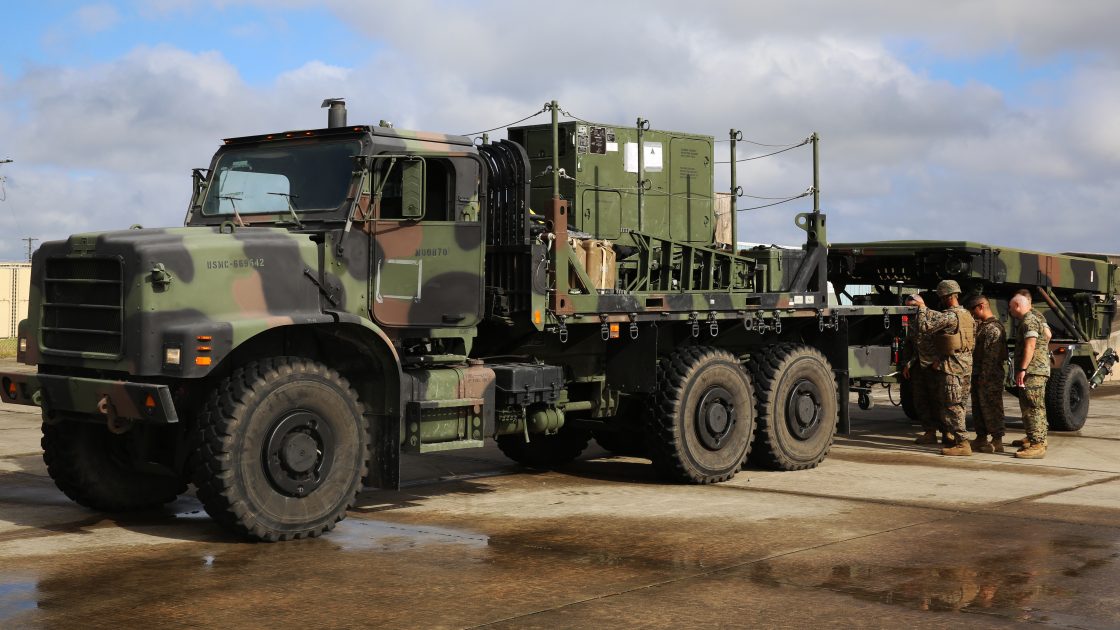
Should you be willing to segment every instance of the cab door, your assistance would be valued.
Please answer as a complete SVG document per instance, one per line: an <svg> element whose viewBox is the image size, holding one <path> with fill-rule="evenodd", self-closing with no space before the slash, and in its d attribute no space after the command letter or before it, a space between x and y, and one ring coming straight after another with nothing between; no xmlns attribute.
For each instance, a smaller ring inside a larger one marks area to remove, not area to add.
<svg viewBox="0 0 1120 630"><path fill-rule="evenodd" d="M460 328L477 326L482 316L484 241L477 200L478 162L467 157L456 159L413 156L380 156L375 160L373 181L374 229L370 312L375 322L387 327Z"/></svg>

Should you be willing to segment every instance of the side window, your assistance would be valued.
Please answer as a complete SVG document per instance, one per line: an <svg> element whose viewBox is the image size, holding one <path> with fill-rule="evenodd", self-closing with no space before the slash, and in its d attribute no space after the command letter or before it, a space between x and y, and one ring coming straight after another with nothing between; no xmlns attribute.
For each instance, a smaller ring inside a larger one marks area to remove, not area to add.
<svg viewBox="0 0 1120 630"><path fill-rule="evenodd" d="M403 187L403 169L398 166L397 161L387 158L376 161L374 169L374 181L375 197L379 202L379 217L385 219L403 219L402 207Z"/></svg>
<svg viewBox="0 0 1120 630"><path fill-rule="evenodd" d="M454 220L454 203L453 196L454 188L452 180L454 170L448 160L444 159L428 160L428 168L425 194L426 204L426 210L425 215L429 220L442 221Z"/></svg>
<svg viewBox="0 0 1120 630"><path fill-rule="evenodd" d="M379 218L397 220L412 218L411 214L405 211L406 199L414 199L418 191L412 186L417 180L406 175L406 168L418 166L415 159L384 157L375 161L373 183L375 200L379 200ZM422 195L423 205L419 218L430 221L444 221L455 220L454 213L455 205L454 168L448 159L423 159L422 179L423 183Z"/></svg>

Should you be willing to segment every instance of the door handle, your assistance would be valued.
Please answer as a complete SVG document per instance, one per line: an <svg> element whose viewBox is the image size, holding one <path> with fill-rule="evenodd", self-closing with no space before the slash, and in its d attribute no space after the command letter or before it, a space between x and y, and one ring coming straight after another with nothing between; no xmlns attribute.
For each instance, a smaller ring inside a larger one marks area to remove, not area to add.
<svg viewBox="0 0 1120 630"><path fill-rule="evenodd" d="M452 314L443 314L442 319L444 323L457 323L462 321L467 318L465 314L454 315Z"/></svg>

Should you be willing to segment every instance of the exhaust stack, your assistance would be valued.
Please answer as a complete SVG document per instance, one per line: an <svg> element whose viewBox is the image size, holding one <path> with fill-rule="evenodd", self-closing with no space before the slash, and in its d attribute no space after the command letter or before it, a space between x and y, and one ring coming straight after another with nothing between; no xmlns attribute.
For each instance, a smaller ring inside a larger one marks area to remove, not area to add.
<svg viewBox="0 0 1120 630"><path fill-rule="evenodd" d="M346 127L347 123L347 112L344 98L329 98L324 100L321 106L323 108L328 108L328 128Z"/></svg>

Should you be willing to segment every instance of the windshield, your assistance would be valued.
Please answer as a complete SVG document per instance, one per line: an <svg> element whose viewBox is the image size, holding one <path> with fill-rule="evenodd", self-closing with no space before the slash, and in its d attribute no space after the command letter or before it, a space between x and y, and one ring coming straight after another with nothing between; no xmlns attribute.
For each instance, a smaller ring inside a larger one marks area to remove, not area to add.
<svg viewBox="0 0 1120 630"><path fill-rule="evenodd" d="M203 215L292 214L336 209L345 201L353 170L352 156L360 154L361 146L358 140L328 142L320 141L297 144L235 148L222 153L214 169L202 208Z"/></svg>

